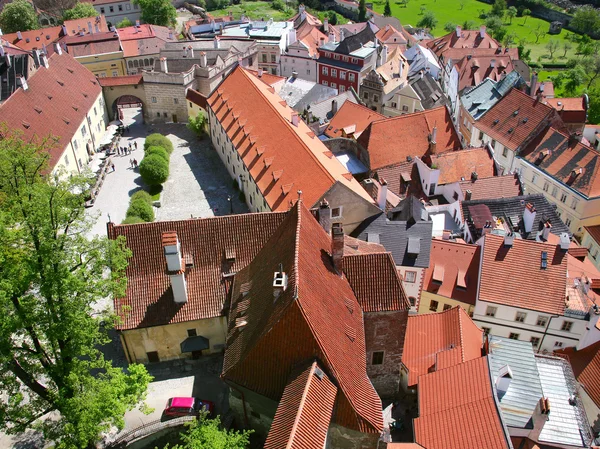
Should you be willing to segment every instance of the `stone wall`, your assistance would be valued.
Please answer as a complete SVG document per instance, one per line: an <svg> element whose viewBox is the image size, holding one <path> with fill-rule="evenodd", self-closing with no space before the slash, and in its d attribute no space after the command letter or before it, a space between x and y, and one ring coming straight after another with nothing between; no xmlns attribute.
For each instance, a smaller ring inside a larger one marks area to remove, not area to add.
<svg viewBox="0 0 600 449"><path fill-rule="evenodd" d="M116 100L123 95L130 95L139 98L142 102L142 106L144 121L148 119L147 112L147 104L144 87L143 83L138 85L127 85L121 86L103 87L103 93L105 100L108 113L110 120L115 120L116 111L113 107Z"/></svg>
<svg viewBox="0 0 600 449"><path fill-rule="evenodd" d="M147 101L148 117L148 121L161 123L168 122L187 122L188 118L188 110L186 102L186 85L179 84L144 83Z"/></svg>
<svg viewBox="0 0 600 449"><path fill-rule="evenodd" d="M241 428L246 428L254 430L254 436L263 443L271 427L278 403L270 399L242 387L236 385L236 389L230 386L229 402L230 410L234 416L237 426ZM245 401L245 413L244 410L244 405L243 401Z"/></svg>
<svg viewBox="0 0 600 449"><path fill-rule="evenodd" d="M331 422L328 432L326 445L326 449L373 449L378 447L379 435L363 433L346 428Z"/></svg>

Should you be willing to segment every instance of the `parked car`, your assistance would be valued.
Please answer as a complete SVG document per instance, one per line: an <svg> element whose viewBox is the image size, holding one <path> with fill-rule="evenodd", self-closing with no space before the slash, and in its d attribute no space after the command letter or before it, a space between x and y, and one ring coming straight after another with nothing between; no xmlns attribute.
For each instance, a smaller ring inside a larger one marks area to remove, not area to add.
<svg viewBox="0 0 600 449"><path fill-rule="evenodd" d="M175 397L169 399L164 410L164 415L174 417L191 415L192 416L198 415L202 411L206 411L210 416L214 409L214 403L206 400L190 397Z"/></svg>

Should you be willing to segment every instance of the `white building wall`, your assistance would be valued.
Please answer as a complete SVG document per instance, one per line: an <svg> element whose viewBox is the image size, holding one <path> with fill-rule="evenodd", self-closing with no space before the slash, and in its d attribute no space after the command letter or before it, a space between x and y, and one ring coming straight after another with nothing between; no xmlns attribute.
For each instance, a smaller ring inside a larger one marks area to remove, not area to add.
<svg viewBox="0 0 600 449"><path fill-rule="evenodd" d="M420 298L420 294L422 289L423 280L425 269L418 267L413 267L397 266L397 269L403 279L402 283L405 290L406 296L410 299L414 298L414 305L415 306L411 305L411 311L416 312L418 308L418 302ZM414 279L416 280L413 282L407 282L407 272L415 272Z"/></svg>
<svg viewBox="0 0 600 449"><path fill-rule="evenodd" d="M93 5L98 13L104 15L107 21L111 23L112 26L115 26L124 19L127 18L135 25L136 20L140 20L141 11L139 5L133 3L133 1L125 0L123 1L118 1L109 4Z"/></svg>
<svg viewBox="0 0 600 449"><path fill-rule="evenodd" d="M284 77L288 77L292 76L292 72L296 72L298 77L302 79L314 82L317 82L317 59L309 58L307 50L305 55L301 55L302 51L293 49L291 46L287 53L281 56L280 60L281 70L280 75Z"/></svg>

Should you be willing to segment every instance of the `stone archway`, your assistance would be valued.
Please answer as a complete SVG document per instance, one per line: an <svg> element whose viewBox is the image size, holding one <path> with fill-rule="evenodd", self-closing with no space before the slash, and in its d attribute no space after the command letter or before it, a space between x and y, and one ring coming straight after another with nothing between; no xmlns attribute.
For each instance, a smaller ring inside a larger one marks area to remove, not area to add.
<svg viewBox="0 0 600 449"><path fill-rule="evenodd" d="M119 97L113 102L112 108L115 119L123 120L125 114L131 109L138 109L140 112L140 117L142 124L144 121L144 104L142 100L138 97L133 95L126 94Z"/></svg>

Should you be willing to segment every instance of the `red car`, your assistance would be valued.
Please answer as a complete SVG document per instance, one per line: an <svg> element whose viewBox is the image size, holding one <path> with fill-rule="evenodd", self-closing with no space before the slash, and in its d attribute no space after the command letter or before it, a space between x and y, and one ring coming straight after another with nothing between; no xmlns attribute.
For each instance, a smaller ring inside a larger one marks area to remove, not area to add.
<svg viewBox="0 0 600 449"><path fill-rule="evenodd" d="M164 410L164 415L176 417L180 416L197 415L202 411L206 411L210 416L214 409L214 402L191 397L176 397L169 399Z"/></svg>

